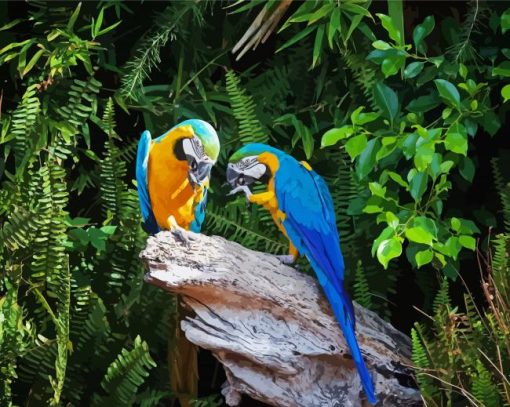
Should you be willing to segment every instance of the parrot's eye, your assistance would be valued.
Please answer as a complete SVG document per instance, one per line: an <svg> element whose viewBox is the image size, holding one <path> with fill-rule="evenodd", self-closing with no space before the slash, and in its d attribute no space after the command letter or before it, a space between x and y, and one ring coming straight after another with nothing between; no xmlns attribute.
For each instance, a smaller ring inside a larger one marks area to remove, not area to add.
<svg viewBox="0 0 510 407"><path fill-rule="evenodd" d="M192 171L195 171L197 168L197 164L196 160L194 160L190 163L190 167Z"/></svg>
<svg viewBox="0 0 510 407"><path fill-rule="evenodd" d="M238 185L242 186L245 185L246 181L245 183L245 179L244 176L240 175L242 176L239 176L237 181Z"/></svg>

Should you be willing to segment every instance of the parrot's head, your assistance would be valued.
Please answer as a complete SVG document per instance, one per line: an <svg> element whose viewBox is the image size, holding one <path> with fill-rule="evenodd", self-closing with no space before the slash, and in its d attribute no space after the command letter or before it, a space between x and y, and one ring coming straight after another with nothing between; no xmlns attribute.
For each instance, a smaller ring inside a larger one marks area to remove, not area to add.
<svg viewBox="0 0 510 407"><path fill-rule="evenodd" d="M218 157L220 149L220 143L215 129L208 123L204 121L196 119L192 119L181 122L173 128L184 126L191 126L194 133L192 137L182 139L182 143L178 145L179 151L176 151L176 155L181 159L186 160L188 164L188 178L193 188L200 186L209 180L211 170Z"/></svg>
<svg viewBox="0 0 510 407"><path fill-rule="evenodd" d="M277 150L265 144L253 143L244 146L232 155L229 161L226 174L228 184L230 185L233 190L238 187L245 188L249 188L250 185L258 181L265 183L269 178L270 172L266 165L259 161L259 155L265 152L276 152Z"/></svg>

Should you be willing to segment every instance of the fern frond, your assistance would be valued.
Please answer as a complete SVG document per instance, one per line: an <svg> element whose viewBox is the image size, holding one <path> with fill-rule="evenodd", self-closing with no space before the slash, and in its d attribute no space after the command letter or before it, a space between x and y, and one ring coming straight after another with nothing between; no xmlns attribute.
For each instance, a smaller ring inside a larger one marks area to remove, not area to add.
<svg viewBox="0 0 510 407"><path fill-rule="evenodd" d="M377 110L377 105L374 99L373 92L374 86L377 80L377 70L374 65L367 61L362 54L354 53L347 50L342 56L345 63L352 73L354 78L354 82L361 91L361 93L372 109Z"/></svg>
<svg viewBox="0 0 510 407"><path fill-rule="evenodd" d="M465 19L461 25L458 35L458 42L450 46L447 51L447 54L455 63L464 62L468 60L476 60L478 54L475 47L472 42L472 36L475 34L479 34L484 20L487 19L490 9L486 5L480 4L480 0L472 0L469 4Z"/></svg>
<svg viewBox="0 0 510 407"><path fill-rule="evenodd" d="M37 83L28 87L23 96L21 101L16 109L12 114L12 119L10 125L10 131L15 137L14 146L14 150L16 161L17 172L21 172L33 151L34 140L32 139L41 109L41 105L37 93Z"/></svg>
<svg viewBox="0 0 510 407"><path fill-rule="evenodd" d="M433 305L433 311L435 315L441 312L446 308L451 308L451 302L449 294L449 287L448 280L445 276L442 281L438 292L434 300Z"/></svg>
<svg viewBox="0 0 510 407"><path fill-rule="evenodd" d="M369 285L365 274L361 260L359 260L357 264L355 276L354 290L354 294L353 296L354 300L364 307L372 310L372 302Z"/></svg>
<svg viewBox="0 0 510 407"><path fill-rule="evenodd" d="M498 292L505 304L510 304L510 235L504 234L499 234L493 239L492 243L494 250L492 256L492 276L496 288Z"/></svg>
<svg viewBox="0 0 510 407"><path fill-rule="evenodd" d="M16 372L19 358L23 357L35 343L35 330L33 325L29 321L24 320L23 309L18 303L18 284L15 279L7 277L2 279L2 286L6 289L6 294L0 298L0 405L12 406L12 391L11 387L14 381L18 376ZM19 275L19 270L14 266L6 264L6 270L10 276Z"/></svg>
<svg viewBox="0 0 510 407"><path fill-rule="evenodd" d="M256 109L254 100L241 85L241 81L233 71L228 71L226 75L226 87L234 116L238 123L238 138L240 142L245 143L255 142L264 143L268 141L268 136L266 132L263 128L255 113Z"/></svg>
<svg viewBox="0 0 510 407"><path fill-rule="evenodd" d="M69 98L65 104L63 104L56 109L57 113L68 123L79 129L85 124L92 114L96 112L97 106L97 96L102 86L101 82L100 82L93 77L90 77L85 81L74 79L72 84L68 93Z"/></svg>
<svg viewBox="0 0 510 407"><path fill-rule="evenodd" d="M506 180L501 168L500 159L495 157L491 161L495 186L498 194L500 198L505 230L508 233L510 233L510 182Z"/></svg>
<svg viewBox="0 0 510 407"><path fill-rule="evenodd" d="M124 97L131 98L136 97L137 93L142 91L143 81L149 77L152 70L158 66L161 62L161 49L170 41L174 41L178 35L184 35L187 27L185 26L186 16L193 15L194 19L200 24L203 19L201 9L202 3L187 1L172 4L168 7L154 19L154 28L142 40L139 45L134 58L129 61L126 65L127 74L122 79L121 93Z"/></svg>
<svg viewBox="0 0 510 407"><path fill-rule="evenodd" d="M144 383L149 374L149 370L157 365L150 356L147 343L137 336L134 341L132 350L122 349L120 353L109 367L100 385L105 391L107 395L100 397L96 396L93 400L93 405L98 406L125 406L132 405L135 400L137 391L140 385Z"/></svg>
<svg viewBox="0 0 510 407"><path fill-rule="evenodd" d="M476 364L476 374L473 375L472 380L472 393L478 402L485 407L497 407L501 406L498 390L495 384L493 383L491 375L481 362L478 360Z"/></svg>

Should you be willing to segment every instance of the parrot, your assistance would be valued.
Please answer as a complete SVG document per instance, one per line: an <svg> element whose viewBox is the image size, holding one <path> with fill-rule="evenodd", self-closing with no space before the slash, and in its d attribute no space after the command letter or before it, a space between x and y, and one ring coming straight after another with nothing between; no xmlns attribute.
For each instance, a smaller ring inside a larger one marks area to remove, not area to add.
<svg viewBox="0 0 510 407"><path fill-rule="evenodd" d="M311 167L307 162L298 160L282 151L269 145L258 143L251 143L243 146L232 155L227 166L226 177L231 189L228 196L243 192L249 202L262 206L269 211L276 225L289 241L289 255L278 256L284 264L292 264L300 254L307 257L327 298L353 357L364 390L368 400L372 405L377 403L372 379L363 359L355 334L355 319L353 305L343 285L344 275L344 262L337 230L332 198L326 183ZM256 183L267 185L267 190L253 194L249 186Z"/></svg>
<svg viewBox="0 0 510 407"><path fill-rule="evenodd" d="M217 133L209 123L196 119L182 121L162 135L152 140L150 132L146 130L142 134L138 144L136 163L136 177L139 201L142 217L142 227L148 234L155 234L162 230L170 230L185 243L189 245L189 238L183 231L191 231L199 233L205 218L210 172L218 157L220 149L220 143ZM184 337L177 322L175 330L170 337L172 342L169 347L175 350L168 353L171 375L170 382L172 390L177 394L182 407L190 407L190 399L196 397L198 381L197 348ZM177 321L187 314L177 298Z"/></svg>

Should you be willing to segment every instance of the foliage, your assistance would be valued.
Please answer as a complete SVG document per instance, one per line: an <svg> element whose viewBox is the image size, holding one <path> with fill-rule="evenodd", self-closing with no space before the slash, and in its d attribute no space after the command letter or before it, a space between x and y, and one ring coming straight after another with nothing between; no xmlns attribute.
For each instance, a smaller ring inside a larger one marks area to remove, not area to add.
<svg viewBox="0 0 510 407"><path fill-rule="evenodd" d="M494 253L488 258L487 271L482 280L484 296L487 305L483 311L475 303L472 295L468 290L464 297L466 311L462 312L456 307L452 306L448 288L448 280L444 279L435 301L432 330L417 323L412 332L413 361L417 369L416 376L423 396L428 405L434 406L453 405L460 403L477 406L502 406L510 403L510 386L508 379L510 368L510 344L508 335L510 327L510 293L508 283L510 279L510 263L509 259L510 236L501 233L493 241Z"/></svg>
<svg viewBox="0 0 510 407"><path fill-rule="evenodd" d="M171 400L166 363L167 337L174 323L175 301L157 289L144 286L138 254L147 236L141 231L133 165L139 133L147 128L156 136L186 117L209 120L218 130L223 148L212 178L204 233L223 235L250 248L275 253L286 253L287 243L266 211L246 204L243 198L227 198L223 187L226 159L245 142L268 142L307 162L329 182L346 265L346 283L357 302L406 327L412 325L394 309L404 303L401 277L410 275L409 264L416 270L417 285L424 295L423 308L434 315L431 329L423 322L411 332L418 383L431 406L463 397L481 404L508 402L508 388L498 371L471 343L475 343L495 362L499 345L503 364L507 362L500 321L492 308L482 307L469 298L457 305L447 291L473 258L476 240L489 226L510 232L510 199L504 155L490 152L495 175L486 183L498 189L485 206L465 205L470 188L479 188L480 145L501 145L504 134L500 129L510 96L510 50L504 47L510 25L510 11L501 2L485 6L474 0L464 11L430 15L431 9L418 4L419 22L400 0L386 3L359 0L294 2L268 42L236 63L228 53L252 22L256 8L274 12L277 2L216 2L126 3L115 1L72 3L28 2L19 13L9 4L0 2L0 71L9 80L0 91L0 230L2 275L0 281L0 404L102 405L107 404L155 406ZM508 295L504 237L497 237L487 284ZM221 405L216 395L198 399L195 405ZM435 295L434 270L448 277ZM307 261L300 260L300 269L310 272Z"/></svg>

